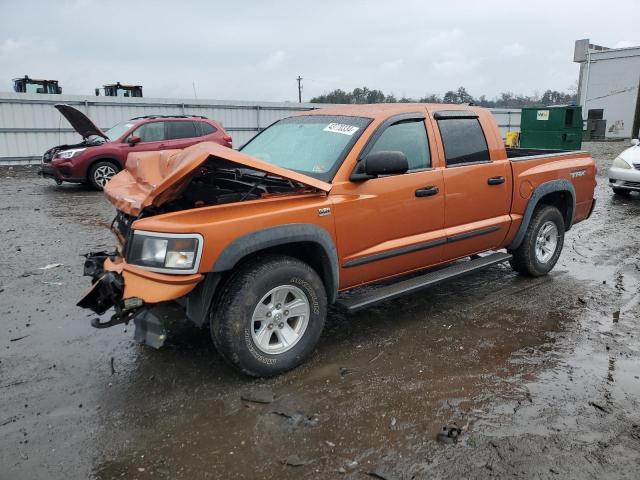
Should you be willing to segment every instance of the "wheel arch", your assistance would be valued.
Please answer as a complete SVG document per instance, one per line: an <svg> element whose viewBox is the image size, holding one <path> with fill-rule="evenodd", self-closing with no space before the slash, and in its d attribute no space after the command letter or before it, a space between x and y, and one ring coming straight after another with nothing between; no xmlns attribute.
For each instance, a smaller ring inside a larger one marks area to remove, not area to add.
<svg viewBox="0 0 640 480"><path fill-rule="evenodd" d="M230 271L240 263L248 260L253 256L269 253L278 253L296 258L310 265L322 279L327 294L327 298L330 304L336 300L339 283L339 273L337 249L330 234L324 228L311 224L287 224L268 228L247 234L236 239L227 246L218 257L212 268L212 273L221 273Z"/></svg>
<svg viewBox="0 0 640 480"><path fill-rule="evenodd" d="M523 218L515 237L507 249L513 250L519 247L523 240L534 212L538 205L552 205L559 209L563 216L566 231L570 230L574 218L576 203L575 187L567 180L553 180L539 185L533 192L527 204Z"/></svg>

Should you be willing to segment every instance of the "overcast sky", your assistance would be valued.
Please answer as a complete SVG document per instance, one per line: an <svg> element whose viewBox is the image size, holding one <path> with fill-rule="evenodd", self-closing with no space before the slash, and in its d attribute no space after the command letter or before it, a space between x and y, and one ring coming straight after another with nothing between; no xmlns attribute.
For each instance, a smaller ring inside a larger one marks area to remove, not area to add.
<svg viewBox="0 0 640 480"><path fill-rule="evenodd" d="M497 1L341 0L202 1L86 0L26 1L0 0L0 91L12 91L11 78L26 75L59 80L65 94L92 94L94 87L117 81L143 85L145 97L194 97L194 83L198 97L233 100L297 101L297 75L304 77L303 100L339 87L347 91L363 85L400 96L417 97L465 86L472 95L493 97L503 91L529 94L547 89L566 90L577 80L578 66L572 62L575 39L585 38L607 47L640 45L640 1Z"/></svg>

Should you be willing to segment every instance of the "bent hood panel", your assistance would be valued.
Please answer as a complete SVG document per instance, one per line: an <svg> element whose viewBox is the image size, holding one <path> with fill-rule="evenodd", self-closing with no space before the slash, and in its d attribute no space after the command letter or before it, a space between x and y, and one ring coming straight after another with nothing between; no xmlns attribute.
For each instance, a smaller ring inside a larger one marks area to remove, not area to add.
<svg viewBox="0 0 640 480"><path fill-rule="evenodd" d="M54 106L68 121L77 132L85 139L91 136L100 136L107 140L109 140L106 134L98 127L82 112L71 106L64 104L55 104Z"/></svg>
<svg viewBox="0 0 640 480"><path fill-rule="evenodd" d="M253 157L212 142L204 142L182 150L170 150L133 153L128 156L125 169L113 177L104 189L105 196L120 210L136 217L143 209L152 205L157 207L176 198L198 172L198 168L210 157L218 158L238 164L238 167L246 167L282 177L327 192L331 190L332 185L309 176L276 166Z"/></svg>

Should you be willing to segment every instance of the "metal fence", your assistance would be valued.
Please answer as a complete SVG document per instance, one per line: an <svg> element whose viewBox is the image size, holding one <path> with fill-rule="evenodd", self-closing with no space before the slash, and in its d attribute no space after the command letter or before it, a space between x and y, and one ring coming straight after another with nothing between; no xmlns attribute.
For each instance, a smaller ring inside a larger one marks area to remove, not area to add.
<svg viewBox="0 0 640 480"><path fill-rule="evenodd" d="M124 120L145 115L200 115L218 120L233 137L234 148L241 146L261 130L278 120L296 112L319 108L328 105L305 103L250 102L186 99L162 99L30 94L18 93L0 93L0 165L38 163L42 154L53 145L78 143L82 139L52 105L56 103L65 103L74 106L82 111L104 130ZM494 114L504 137L507 131L520 129L520 110L494 109Z"/></svg>

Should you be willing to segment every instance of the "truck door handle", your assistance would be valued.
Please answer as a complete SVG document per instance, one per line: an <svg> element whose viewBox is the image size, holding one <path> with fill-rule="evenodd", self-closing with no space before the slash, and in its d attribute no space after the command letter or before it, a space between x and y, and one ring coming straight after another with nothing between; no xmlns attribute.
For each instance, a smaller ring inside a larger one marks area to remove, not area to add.
<svg viewBox="0 0 640 480"><path fill-rule="evenodd" d="M495 177L490 177L487 182L490 185L497 185L502 184L505 182L505 178L502 176L497 176Z"/></svg>
<svg viewBox="0 0 640 480"><path fill-rule="evenodd" d="M416 190L415 192L415 196L418 197L423 197L436 195L439 191L438 187L436 186L429 186L427 187L421 188Z"/></svg>

